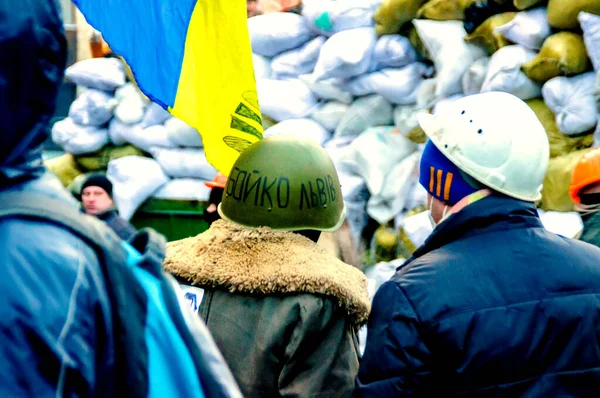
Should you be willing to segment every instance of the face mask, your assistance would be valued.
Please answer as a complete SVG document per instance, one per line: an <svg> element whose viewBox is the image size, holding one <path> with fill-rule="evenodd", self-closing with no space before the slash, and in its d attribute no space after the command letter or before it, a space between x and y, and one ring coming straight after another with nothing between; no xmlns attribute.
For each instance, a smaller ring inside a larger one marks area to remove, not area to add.
<svg viewBox="0 0 600 398"><path fill-rule="evenodd" d="M433 203L433 200L431 200L429 208L427 212L428 217L430 222L433 229L437 226L437 224L434 219L431 212Z"/></svg>

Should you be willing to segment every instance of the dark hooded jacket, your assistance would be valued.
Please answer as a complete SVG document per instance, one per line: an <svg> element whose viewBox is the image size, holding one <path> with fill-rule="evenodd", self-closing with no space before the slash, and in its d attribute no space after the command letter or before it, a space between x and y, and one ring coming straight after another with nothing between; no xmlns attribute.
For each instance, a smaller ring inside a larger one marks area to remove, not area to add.
<svg viewBox="0 0 600 398"><path fill-rule="evenodd" d="M482 397L598 397L600 378L600 249L585 243L561 237L544 229L533 204L504 197L492 196L469 205L440 224L426 242L376 294L369 322L366 350L359 370L356 395L364 397L440 397L457 396Z"/></svg>
<svg viewBox="0 0 600 398"><path fill-rule="evenodd" d="M124 219L120 217L115 209L111 209L96 216L101 220L104 221L120 238L126 241L130 239L135 235L136 231L134 227L128 222Z"/></svg>

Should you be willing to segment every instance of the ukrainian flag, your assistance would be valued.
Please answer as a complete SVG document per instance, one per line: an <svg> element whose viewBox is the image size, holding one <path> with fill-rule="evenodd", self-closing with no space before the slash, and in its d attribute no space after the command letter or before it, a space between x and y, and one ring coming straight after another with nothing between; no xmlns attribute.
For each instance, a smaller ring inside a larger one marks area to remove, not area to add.
<svg viewBox="0 0 600 398"><path fill-rule="evenodd" d="M262 123L253 69L245 0L74 0L75 4L94 28L102 32L104 38L114 52L123 57L131 68L139 87L148 97L199 131L202 136L208 161L224 174L228 175L238 155L249 146L262 138Z"/></svg>

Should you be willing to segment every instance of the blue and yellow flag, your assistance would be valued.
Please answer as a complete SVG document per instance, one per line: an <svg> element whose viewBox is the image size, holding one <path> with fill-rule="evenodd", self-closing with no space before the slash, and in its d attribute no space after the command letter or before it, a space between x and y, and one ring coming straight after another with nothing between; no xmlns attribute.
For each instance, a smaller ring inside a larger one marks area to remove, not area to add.
<svg viewBox="0 0 600 398"><path fill-rule="evenodd" d="M131 68L139 87L146 95L176 116L197 129L202 136L208 161L227 176L240 152L262 138L262 123L253 71L251 49L247 23L245 0L74 0L74 2L94 28L102 32L104 38L114 52L123 57Z"/></svg>

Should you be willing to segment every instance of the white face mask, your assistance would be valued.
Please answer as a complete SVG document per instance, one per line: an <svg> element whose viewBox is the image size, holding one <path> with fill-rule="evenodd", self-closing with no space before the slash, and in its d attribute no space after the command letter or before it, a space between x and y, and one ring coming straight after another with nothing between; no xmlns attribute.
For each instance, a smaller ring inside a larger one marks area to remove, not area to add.
<svg viewBox="0 0 600 398"><path fill-rule="evenodd" d="M435 222L431 212L433 204L433 198L430 203L428 212L428 217L433 228L435 229L439 224ZM445 218L451 214L447 214L448 207L449 206L445 205L440 223L444 220L447 219Z"/></svg>

